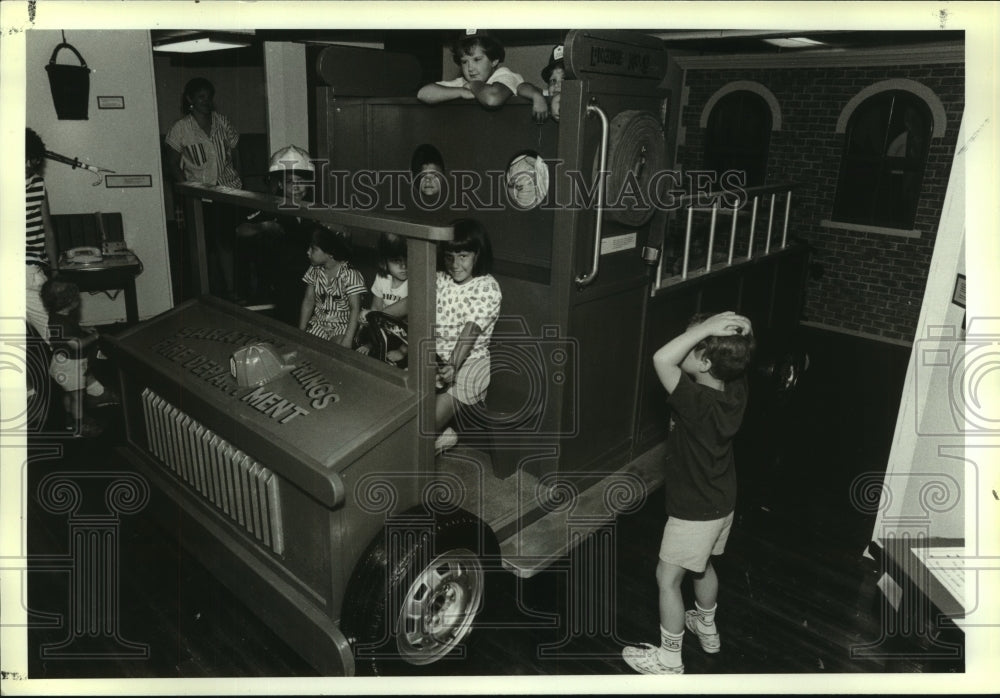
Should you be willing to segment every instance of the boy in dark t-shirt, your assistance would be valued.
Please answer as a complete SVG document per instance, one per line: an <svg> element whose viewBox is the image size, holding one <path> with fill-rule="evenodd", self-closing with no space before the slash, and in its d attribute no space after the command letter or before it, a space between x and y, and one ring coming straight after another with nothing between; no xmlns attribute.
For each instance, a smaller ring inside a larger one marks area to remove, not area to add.
<svg viewBox="0 0 1000 698"><path fill-rule="evenodd" d="M685 626L697 636L704 652L717 653L722 645L714 621L719 582L709 556L722 554L731 528L736 497L736 478L732 443L742 421L747 399L746 371L754 346L750 320L731 311L711 316L695 316L685 332L658 350L653 357L654 369L668 393L672 414L665 469L667 523L664 529L656 574L659 589L660 647L647 644L624 647L622 657L637 672L649 674L682 674L681 648ZM692 573L696 608L685 612L680 584L687 573Z"/></svg>

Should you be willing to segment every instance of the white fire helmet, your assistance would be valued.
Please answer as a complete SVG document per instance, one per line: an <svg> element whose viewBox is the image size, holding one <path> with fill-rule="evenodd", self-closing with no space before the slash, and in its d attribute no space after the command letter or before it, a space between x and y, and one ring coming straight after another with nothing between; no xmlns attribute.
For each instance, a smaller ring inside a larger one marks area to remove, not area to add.
<svg viewBox="0 0 1000 698"><path fill-rule="evenodd" d="M297 352L293 351L286 354L279 354L272 344L265 342L255 342L239 348L230 356L230 372L240 387L255 387L263 385L281 376L293 369Z"/></svg>
<svg viewBox="0 0 1000 698"><path fill-rule="evenodd" d="M277 151L270 157L269 168L269 172L283 171L288 170L314 172L315 168L307 151L295 145L290 145Z"/></svg>

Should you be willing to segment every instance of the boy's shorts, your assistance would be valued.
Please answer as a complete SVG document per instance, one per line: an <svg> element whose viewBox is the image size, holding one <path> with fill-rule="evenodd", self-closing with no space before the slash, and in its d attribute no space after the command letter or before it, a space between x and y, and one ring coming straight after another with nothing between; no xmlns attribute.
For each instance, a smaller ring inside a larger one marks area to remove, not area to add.
<svg viewBox="0 0 1000 698"><path fill-rule="evenodd" d="M87 358L76 359L68 358L66 351L55 351L50 363L49 374L59 385L62 389L68 392L86 389L86 376L88 369L88 362Z"/></svg>
<svg viewBox="0 0 1000 698"><path fill-rule="evenodd" d="M669 517L665 525L659 555L659 559L670 564L676 565L696 573L705 572L710 555L719 555L723 553L731 528L734 516L732 512L724 518L705 521L695 521Z"/></svg>

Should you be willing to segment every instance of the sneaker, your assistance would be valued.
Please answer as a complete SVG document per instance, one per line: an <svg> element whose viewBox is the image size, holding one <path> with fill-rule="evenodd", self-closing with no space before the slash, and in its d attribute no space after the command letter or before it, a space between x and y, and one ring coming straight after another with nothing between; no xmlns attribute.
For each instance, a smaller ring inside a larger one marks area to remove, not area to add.
<svg viewBox="0 0 1000 698"><path fill-rule="evenodd" d="M695 610L687 610L685 616L685 624L688 630L696 635L702 648L707 653L712 654L719 653L721 646L721 640L718 632L713 633L705 632L703 626L700 622L700 614Z"/></svg>
<svg viewBox="0 0 1000 698"><path fill-rule="evenodd" d="M683 664L673 668L663 663L660 657L659 648L648 643L641 643L641 646L627 646L622 649L622 659L635 671L642 674L684 674Z"/></svg>
<svg viewBox="0 0 1000 698"><path fill-rule="evenodd" d="M458 437L453 428L448 427L438 436L435 442L435 454L439 455L444 451L449 449L456 445L458 441Z"/></svg>

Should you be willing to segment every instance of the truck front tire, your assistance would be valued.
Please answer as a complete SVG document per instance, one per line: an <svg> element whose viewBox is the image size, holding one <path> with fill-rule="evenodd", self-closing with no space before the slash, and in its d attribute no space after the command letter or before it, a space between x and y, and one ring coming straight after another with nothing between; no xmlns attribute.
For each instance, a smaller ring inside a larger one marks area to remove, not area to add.
<svg viewBox="0 0 1000 698"><path fill-rule="evenodd" d="M370 544L352 576L345 598L342 628L354 645L358 674L416 674L451 654L469 635L486 596L487 559L499 560L498 547L491 531L475 516L460 510L455 514L426 521L428 525L407 529L390 523Z"/></svg>

